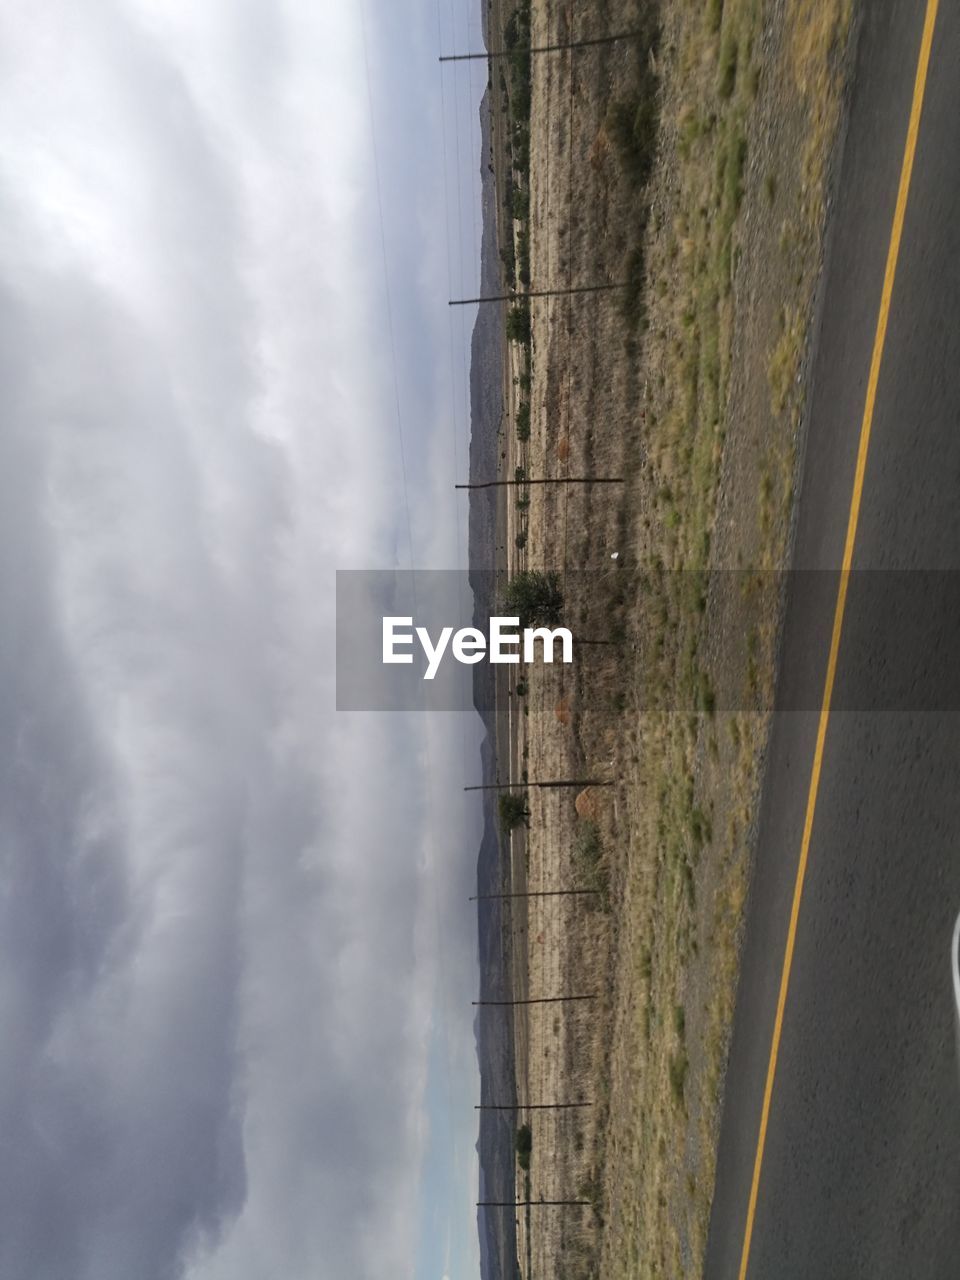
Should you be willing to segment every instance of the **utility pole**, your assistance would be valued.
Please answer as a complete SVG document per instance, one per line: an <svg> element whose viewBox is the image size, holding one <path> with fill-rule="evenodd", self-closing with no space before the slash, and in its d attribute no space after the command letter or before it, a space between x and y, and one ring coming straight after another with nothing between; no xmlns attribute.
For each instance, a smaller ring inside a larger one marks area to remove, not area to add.
<svg viewBox="0 0 960 1280"><path fill-rule="evenodd" d="M469 61L474 60L486 60L511 56L512 54L531 55L547 54L567 50L600 46L626 40L641 38L642 32L625 32L606 36L539 46L518 47L463 54L442 55L438 58L440 63Z"/></svg>
<svg viewBox="0 0 960 1280"><path fill-rule="evenodd" d="M540 1206L546 1207L551 1206L590 1206L594 1202L583 1199L571 1199L545 1200L523 1199L512 1201L485 1201L477 1202L477 1207L509 1207Z"/></svg>
<svg viewBox="0 0 960 1280"><path fill-rule="evenodd" d="M606 780L586 779L570 779L568 780L550 780L530 782L519 782L499 783L465 786L463 791L500 790L505 790L513 788L522 789L530 788L549 789L575 787L604 787L613 786L614 782Z"/></svg>
<svg viewBox="0 0 960 1280"><path fill-rule="evenodd" d="M484 894L476 895L469 898L469 902L498 899L512 899L569 896L599 896L602 891L593 889L570 889L566 890L546 890Z"/></svg>
<svg viewBox="0 0 960 1280"><path fill-rule="evenodd" d="M448 306L460 306L503 301L522 302L531 298L550 297L601 292L629 287L629 282L605 282L599 284L583 285L545 289L531 289L519 292L513 291L501 294L484 295L472 298L450 300Z"/></svg>
<svg viewBox="0 0 960 1280"><path fill-rule="evenodd" d="M472 483L462 483L454 485L456 489L473 490L487 489L493 487L523 487L531 485L596 484L620 484L625 483L624 478L614 477L559 477L555 478L529 478L522 480L502 480Z"/></svg>
<svg viewBox="0 0 960 1280"><path fill-rule="evenodd" d="M598 999L597 995L593 993L564 996L502 1000L480 1000L471 1002L474 1007L492 1006L497 1007L506 1007L584 1001Z"/></svg>
<svg viewBox="0 0 960 1280"><path fill-rule="evenodd" d="M518 1111L561 1110L591 1107L594 1103L587 1101L579 1102L536 1104L515 1103L511 1104L485 1104L475 1105L474 1109L480 1111L490 1110L499 1111Z"/></svg>

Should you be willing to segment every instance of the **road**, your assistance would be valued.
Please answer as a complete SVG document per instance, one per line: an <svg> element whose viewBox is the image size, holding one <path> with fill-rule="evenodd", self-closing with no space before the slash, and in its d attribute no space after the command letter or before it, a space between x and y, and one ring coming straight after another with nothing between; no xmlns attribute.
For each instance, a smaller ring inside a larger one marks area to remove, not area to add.
<svg viewBox="0 0 960 1280"><path fill-rule="evenodd" d="M881 349L877 334L927 10L926 0L865 0L849 122L831 226L794 556L800 569L841 566L852 508L856 519L851 568L884 571L852 582L843 610L834 670L828 662L835 620L837 578L828 591L788 594L779 701L770 744L722 1124L705 1274L709 1280L856 1280L960 1277L960 1086L949 961L952 924L960 905L960 610L951 573L960 565L960 4L941 0L933 29L912 172ZM857 484L857 459L867 417L869 436L861 489ZM880 364L871 403L870 364L879 349ZM794 897L798 904L792 954L787 950ZM947 681L916 680L924 670L938 671ZM806 866L797 888L806 826ZM832 703L821 705L831 679Z"/></svg>

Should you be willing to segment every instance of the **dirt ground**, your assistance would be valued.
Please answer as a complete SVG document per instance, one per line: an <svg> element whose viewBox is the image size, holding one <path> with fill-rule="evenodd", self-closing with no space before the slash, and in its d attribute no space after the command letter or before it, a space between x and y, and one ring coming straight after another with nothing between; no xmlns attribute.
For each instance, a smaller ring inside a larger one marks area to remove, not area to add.
<svg viewBox="0 0 960 1280"><path fill-rule="evenodd" d="M592 998L524 1007L517 1020L518 1095L530 1102L589 1102L584 1108L523 1114L533 1132L528 1198L588 1202L519 1212L521 1269L527 1277L697 1276L702 1270L726 1059L780 616L779 594L751 572L787 563L794 487L803 439L804 373L815 313L831 174L838 154L856 13L853 0L666 0L657 8L636 0L533 0L532 45L640 29L644 38L533 57L530 123L530 274L534 290L631 281L631 288L532 299L531 439L509 448L508 469L522 460L529 476L606 476L622 483L536 487L526 512L509 506L509 546L523 527L528 539L511 564L558 569L563 579L566 617L579 643L574 668L531 667L525 696L512 702L516 760L528 778L595 778L613 785L530 792L522 871L530 889L594 887L592 896L532 899L516 924L517 967L528 995ZM644 170L638 108L653 83L659 117L654 167ZM508 0L490 10L502 24L512 10ZM507 377L516 387L516 352Z"/></svg>

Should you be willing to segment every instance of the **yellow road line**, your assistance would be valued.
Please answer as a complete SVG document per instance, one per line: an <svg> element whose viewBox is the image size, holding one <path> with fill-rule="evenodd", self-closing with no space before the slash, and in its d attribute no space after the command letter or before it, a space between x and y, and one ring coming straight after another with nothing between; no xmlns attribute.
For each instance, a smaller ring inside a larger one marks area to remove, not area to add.
<svg viewBox="0 0 960 1280"><path fill-rule="evenodd" d="M846 602L879 378L914 160L934 29L939 0L928 0L896 205L889 245L863 415L843 558L802 837L766 1079L751 1189L747 1213L738 1280L746 1280L768 1123L799 916L821 774L825 742L830 713Z"/></svg>

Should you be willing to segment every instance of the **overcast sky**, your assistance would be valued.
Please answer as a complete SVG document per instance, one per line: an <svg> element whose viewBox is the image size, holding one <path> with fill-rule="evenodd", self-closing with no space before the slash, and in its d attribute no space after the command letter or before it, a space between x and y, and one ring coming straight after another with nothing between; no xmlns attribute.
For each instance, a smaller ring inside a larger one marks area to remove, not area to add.
<svg viewBox="0 0 960 1280"><path fill-rule="evenodd" d="M465 558L464 520L451 486L466 466L465 346L472 318L446 308L448 294L474 283L479 240L479 68L444 71L444 128L438 49L479 41L474 0L201 0L12 0L0 7L0 1126L0 1277L4 1280L267 1280L459 1277L476 1273L476 1061L469 1003L477 988L475 922L468 906L480 835L458 787L477 766L477 724L454 716L338 715L333 708L334 571L338 568L453 567Z"/></svg>

